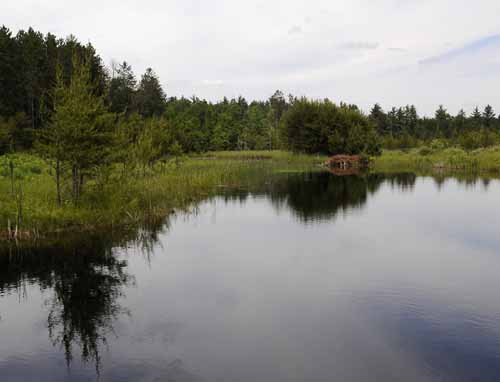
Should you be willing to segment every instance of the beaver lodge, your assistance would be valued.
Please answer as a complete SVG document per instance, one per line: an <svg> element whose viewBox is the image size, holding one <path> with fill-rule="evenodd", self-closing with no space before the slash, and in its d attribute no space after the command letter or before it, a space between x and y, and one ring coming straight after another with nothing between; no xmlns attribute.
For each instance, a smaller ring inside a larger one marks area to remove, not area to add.
<svg viewBox="0 0 500 382"><path fill-rule="evenodd" d="M331 157L327 160L326 165L331 168L344 169L354 168L367 167L367 161L359 155L336 155Z"/></svg>

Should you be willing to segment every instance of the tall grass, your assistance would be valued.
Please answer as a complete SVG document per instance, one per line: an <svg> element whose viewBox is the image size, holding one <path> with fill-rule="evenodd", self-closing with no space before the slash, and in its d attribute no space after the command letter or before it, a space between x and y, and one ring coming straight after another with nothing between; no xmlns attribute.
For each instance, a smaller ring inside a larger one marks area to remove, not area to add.
<svg viewBox="0 0 500 382"><path fill-rule="evenodd" d="M396 150L384 151L382 156L375 159L373 168L378 171L405 170L447 170L473 172L500 173L500 146L494 146L492 147L479 149L472 151L468 151L458 148L454 148L432 149L428 147L424 147L413 149L406 151Z"/></svg>
<svg viewBox="0 0 500 382"><path fill-rule="evenodd" d="M175 209L187 209L195 203L218 193L225 188L247 188L251 182L263 181L266 175L279 171L299 171L317 168L324 158L294 154L278 151L268 152L231 152L213 153L185 158L179 165L174 161L164 164L157 164L144 175L142 171L129 170L125 172L120 168L114 168L88 182L83 197L76 206L69 197L69 190L65 190L67 196L62 206L57 206L55 182L49 165L34 155L22 154L2 157L0 163L0 231L5 236L9 226L12 230L15 225L26 236L46 235L51 233L74 230L95 230L106 227L135 225L148 220L166 216ZM14 164L14 173L15 193L11 192L11 181L8 170L10 161ZM22 192L22 216L19 220L19 196L15 192Z"/></svg>

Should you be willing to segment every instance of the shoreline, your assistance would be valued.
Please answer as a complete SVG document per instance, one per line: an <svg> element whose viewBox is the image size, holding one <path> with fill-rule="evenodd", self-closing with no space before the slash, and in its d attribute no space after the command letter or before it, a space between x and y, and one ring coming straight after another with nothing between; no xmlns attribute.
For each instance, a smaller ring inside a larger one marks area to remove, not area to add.
<svg viewBox="0 0 500 382"><path fill-rule="evenodd" d="M142 170L123 174L121 169L114 169L108 181L104 186L91 182L86 185L87 190L77 206L66 199L62 207L56 204L56 187L48 166L42 167L42 162L38 157L28 154L16 155L16 167L21 175L16 180L15 189L21 189L20 197L11 196L11 185L8 177L0 175L0 241L21 240L34 241L71 232L83 233L123 229L145 225L152 221L164 220L174 211L187 211L197 203L220 193L222 189L249 189L271 173L287 171L310 171L317 170L317 165L323 161L323 157L296 154L280 151L267 151L265 152L218 152L190 156L184 159L180 165L171 162L167 167L158 165L148 170L146 175L142 177ZM18 214L22 216L20 225L11 222L19 221ZM22 199L22 209L18 205L18 198ZM27 163L23 168L21 163ZM36 171L30 171L31 166Z"/></svg>
<svg viewBox="0 0 500 382"><path fill-rule="evenodd" d="M173 165L167 168L160 167L154 168L143 178L134 173L127 174L125 178L118 176L118 170L113 171L115 175L103 189L90 183L85 197L77 207L69 203L59 208L55 202L55 185L48 167L43 168L40 159L29 154L18 155L18 162L36 163L37 167L31 164L33 172L19 177L16 184L22 191L22 220L19 226L14 225L18 212L14 198L9 197L10 184L6 176L0 176L0 191L4 197L0 214L0 242L19 241L37 242L54 237L120 230L132 230L153 222L164 221L175 212L187 212L193 206L206 199L220 194L222 190L250 190L266 177L275 173L329 170L323 165L327 157L316 155L303 155L280 151L216 152L190 156L184 159L180 166ZM455 149L422 156L416 148L408 151L386 151L379 157L373 159L368 172L382 173L413 172L419 175L449 176L457 175L463 177L475 176L500 177L500 148L496 147L473 153L467 153ZM492 156L496 159L485 166L485 157ZM352 174L347 172L338 176Z"/></svg>

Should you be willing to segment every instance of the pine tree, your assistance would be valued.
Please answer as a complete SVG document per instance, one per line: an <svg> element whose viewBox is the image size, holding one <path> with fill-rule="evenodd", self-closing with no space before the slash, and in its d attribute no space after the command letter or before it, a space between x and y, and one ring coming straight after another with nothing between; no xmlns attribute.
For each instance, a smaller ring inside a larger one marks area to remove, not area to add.
<svg viewBox="0 0 500 382"><path fill-rule="evenodd" d="M71 172L72 184L72 197L76 204L82 192L84 183L84 177L91 174L92 170L97 169L106 163L111 141L111 124L114 117L106 111L102 97L95 95L95 85L91 82L90 60L82 60L75 55L73 59L73 74L69 85L65 85L61 67L58 69L57 82L54 92L54 113L51 125L42 135L41 152L54 162L59 205L61 201L61 175L64 168L69 168Z"/></svg>
<svg viewBox="0 0 500 382"><path fill-rule="evenodd" d="M111 79L109 87L109 107L111 112L128 114L132 112L133 108L133 99L137 83L131 67L127 62L124 62L119 65L116 71L117 75Z"/></svg>
<svg viewBox="0 0 500 382"><path fill-rule="evenodd" d="M39 127L40 121L40 109L41 99L43 92L43 78L46 71L46 50L44 36L40 33L35 31L30 27L27 32L21 30L16 37L17 42L21 50L22 64L20 69L23 74L23 83L25 98L25 108L31 122L31 126L33 130Z"/></svg>
<svg viewBox="0 0 500 382"><path fill-rule="evenodd" d="M376 125L377 131L379 134L384 135L388 133L389 133L389 128L387 119L387 115L384 112L381 106L377 103L377 105L376 103L372 109L371 109L369 117L374 124Z"/></svg>
<svg viewBox="0 0 500 382"><path fill-rule="evenodd" d="M467 122L467 117L465 112L462 108L455 117L454 120L454 125L456 130L459 134L464 132L466 130Z"/></svg>
<svg viewBox="0 0 500 382"><path fill-rule="evenodd" d="M19 70L20 62L20 57L19 48L9 29L3 26L0 30L0 116L8 117L12 116L17 112L22 111L24 102L22 95L21 74Z"/></svg>
<svg viewBox="0 0 500 382"><path fill-rule="evenodd" d="M435 113L436 127L437 134L441 134L449 138L452 134L450 120L451 122L451 117L443 106L444 105L440 105L438 109L437 109Z"/></svg>
<svg viewBox="0 0 500 382"><path fill-rule="evenodd" d="M284 114L288 107L287 102L282 91L278 90L269 98L269 103L271 107L272 113L272 124L273 128L270 132L270 137L269 141L270 149L273 149L273 139L274 133L278 130L280 122Z"/></svg>
<svg viewBox="0 0 500 382"><path fill-rule="evenodd" d="M495 114L491 105L487 105L484 110L483 114L482 115L483 123L486 128L491 128L495 119Z"/></svg>
<svg viewBox="0 0 500 382"><path fill-rule="evenodd" d="M476 106L474 109L471 117L474 130L475 129L479 129L481 126L482 128L482 117L481 112L480 112L478 107Z"/></svg>
<svg viewBox="0 0 500 382"><path fill-rule="evenodd" d="M148 68L141 78L136 96L136 100L138 111L143 117L161 116L165 110L166 96L161 86L159 79L155 73L151 68Z"/></svg>

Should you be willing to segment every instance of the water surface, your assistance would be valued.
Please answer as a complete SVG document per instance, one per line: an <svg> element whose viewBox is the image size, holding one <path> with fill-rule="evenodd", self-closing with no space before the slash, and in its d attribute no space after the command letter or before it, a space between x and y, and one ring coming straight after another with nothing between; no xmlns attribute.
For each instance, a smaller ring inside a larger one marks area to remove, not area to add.
<svg viewBox="0 0 500 382"><path fill-rule="evenodd" d="M0 381L207 381L211 382L302 381L500 381L500 181L423 177L411 174L346 176L319 173L315 174L280 174L250 191L229 192L199 205L191 214L179 214L159 226L126 235L85 236L72 243L58 243L29 250L12 249L0 255Z"/></svg>

